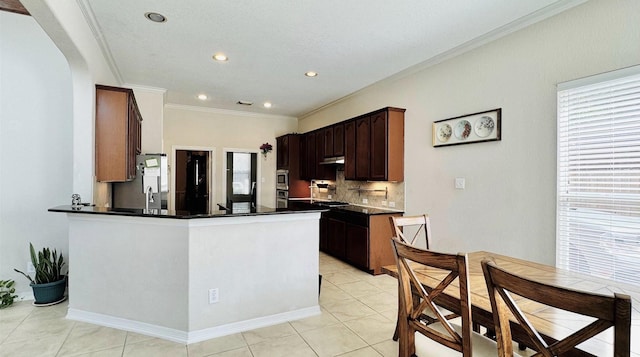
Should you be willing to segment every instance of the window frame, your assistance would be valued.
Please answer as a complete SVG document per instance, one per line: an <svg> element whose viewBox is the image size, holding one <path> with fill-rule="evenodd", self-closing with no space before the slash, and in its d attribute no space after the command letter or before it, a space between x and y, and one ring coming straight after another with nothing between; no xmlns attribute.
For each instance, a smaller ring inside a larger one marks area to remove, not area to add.
<svg viewBox="0 0 640 357"><path fill-rule="evenodd" d="M593 91L595 97L599 97L601 93L609 93L604 88L611 86L618 86L625 81L631 81L635 84L631 95L631 121L637 118L640 123L640 88L640 72L639 65L558 84L557 89L557 153L556 228L556 267L629 283L640 286L640 278L632 278L630 282L625 275L630 275L623 270L628 265L636 272L640 272L640 190L627 195L620 194L615 188L625 186L614 183L622 176L615 176L622 171L617 164L605 163L601 165L611 167L605 176L612 176L594 180L597 175L592 172L599 169L587 168L585 159L595 151L607 151L607 146L590 139L590 129L599 134L606 130L594 129L593 123L602 124L608 120L599 117L610 117L613 123L625 116L615 112L619 107L615 101L607 99L605 106L616 114L597 115L601 108L592 101L577 101L570 104L565 94L584 95L584 91ZM625 252L621 249L613 250L610 254L614 262L611 266L597 259L603 254L602 246L607 244L607 239L611 242L636 242L631 248L639 248L638 253L633 260L618 264L618 257L624 258ZM621 213L607 205L623 196L631 201L630 212ZM613 134L611 154L600 161L605 161L613 157L620 157L617 138ZM581 116L584 123L570 129L567 123ZM640 171L640 161L633 164L629 172ZM572 259L584 260L591 271L586 272L582 263ZM573 167L570 163L583 165L577 170L570 170L566 167ZM567 136L570 131L572 139L573 145L569 149ZM610 193L594 190L611 186ZM640 138L637 145L632 138L633 146L640 153ZM607 196L599 204L594 196ZM571 161L570 154L580 153L577 159ZM580 183L571 185L570 181L580 177ZM597 117L587 124L584 117ZM579 243L584 244L577 249L570 243ZM640 134L640 124L634 129ZM578 141L585 146L574 145ZM577 187L575 191L564 191ZM596 229L592 228L594 223L598 224ZM587 182L592 179L597 183ZM567 237L574 234L574 239ZM588 141L590 146L584 145Z"/></svg>

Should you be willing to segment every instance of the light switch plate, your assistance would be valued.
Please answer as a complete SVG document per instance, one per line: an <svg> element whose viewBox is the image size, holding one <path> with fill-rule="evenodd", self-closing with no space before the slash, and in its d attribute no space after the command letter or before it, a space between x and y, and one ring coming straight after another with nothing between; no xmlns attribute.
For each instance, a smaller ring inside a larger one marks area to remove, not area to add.
<svg viewBox="0 0 640 357"><path fill-rule="evenodd" d="M209 289L209 304L211 304L218 303L219 299L219 292L218 288L211 288L213 289Z"/></svg>
<svg viewBox="0 0 640 357"><path fill-rule="evenodd" d="M455 178L455 188L458 189L465 189L465 187L466 181L465 183L465 178Z"/></svg>

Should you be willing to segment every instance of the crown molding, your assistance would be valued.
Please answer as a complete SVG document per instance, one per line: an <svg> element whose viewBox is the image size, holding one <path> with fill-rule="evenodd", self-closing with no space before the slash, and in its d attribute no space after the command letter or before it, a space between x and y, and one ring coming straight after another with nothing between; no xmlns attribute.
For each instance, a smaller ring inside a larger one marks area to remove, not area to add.
<svg viewBox="0 0 640 357"><path fill-rule="evenodd" d="M165 95L167 91L167 89L158 87L154 87L134 84L124 83L123 86L130 89L157 93Z"/></svg>
<svg viewBox="0 0 640 357"><path fill-rule="evenodd" d="M97 21L88 0L76 0L77 3L100 49L109 67L119 83L123 83L123 78L116 64L110 49L103 36Z"/></svg>
<svg viewBox="0 0 640 357"><path fill-rule="evenodd" d="M373 83L348 95L305 113L299 116L300 121L323 110L360 94L380 85L391 83L408 76L413 75L448 60L461 55L520 30L542 21L588 1L589 0L560 0L526 16L522 17L453 48L394 74L379 81Z"/></svg>

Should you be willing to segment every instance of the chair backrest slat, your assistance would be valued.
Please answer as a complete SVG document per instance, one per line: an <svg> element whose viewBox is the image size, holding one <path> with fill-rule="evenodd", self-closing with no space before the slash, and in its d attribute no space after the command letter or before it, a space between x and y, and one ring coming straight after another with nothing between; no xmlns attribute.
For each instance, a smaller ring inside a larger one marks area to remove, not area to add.
<svg viewBox="0 0 640 357"><path fill-rule="evenodd" d="M392 243L396 256L400 289L401 310L400 315L406 321L411 341L415 332L419 332L439 343L463 353L463 356L471 356L471 316L469 283L467 259L466 254L452 254L440 253L415 247L394 236ZM459 285L460 306L462 325L461 334L456 331L445 316L438 310L434 302L437 296L449 286L457 278ZM415 266L435 268L448 273L436 287L427 292L420 282L415 271ZM420 316L424 308L428 307L445 331L439 331L435 329L431 325L420 320ZM403 339L401 335L401 356Z"/></svg>
<svg viewBox="0 0 640 357"><path fill-rule="evenodd" d="M486 258L482 264L494 316L499 355L501 357L512 356L513 352L509 320L512 315L523 328L529 337L534 348L540 351L541 356L557 356L563 354L607 329L614 327L614 356L630 356L631 301L628 295L616 294L612 296L592 293L541 283L507 271ZM572 334L552 344L548 345L542 338L519 308L517 302L511 298L511 293L539 303L566 311L597 319Z"/></svg>
<svg viewBox="0 0 640 357"><path fill-rule="evenodd" d="M403 242L405 242L411 245L415 245L421 235L425 235L425 248L430 250L431 240L431 228L429 216L425 214L424 215L414 216L392 217L390 218L395 232L395 236L399 238ZM405 228L410 228L408 227L414 228L416 232L411 236L407 236L407 232L405 232Z"/></svg>

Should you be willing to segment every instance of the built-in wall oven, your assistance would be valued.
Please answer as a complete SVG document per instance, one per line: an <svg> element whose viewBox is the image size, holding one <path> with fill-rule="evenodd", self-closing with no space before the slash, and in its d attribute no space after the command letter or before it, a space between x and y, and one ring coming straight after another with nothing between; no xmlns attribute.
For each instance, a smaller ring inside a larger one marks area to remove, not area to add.
<svg viewBox="0 0 640 357"><path fill-rule="evenodd" d="M276 173L277 178L276 183L276 189L279 190L288 190L289 188L289 174L288 170L277 170Z"/></svg>
<svg viewBox="0 0 640 357"><path fill-rule="evenodd" d="M277 180L276 181L276 208L286 208L288 203L288 199L289 179L288 170L277 170L276 173Z"/></svg>
<svg viewBox="0 0 640 357"><path fill-rule="evenodd" d="M289 199L289 170L276 170L276 208L287 208L287 202Z"/></svg>
<svg viewBox="0 0 640 357"><path fill-rule="evenodd" d="M276 192L276 208L287 208L288 206L288 190L283 190L277 189Z"/></svg>

